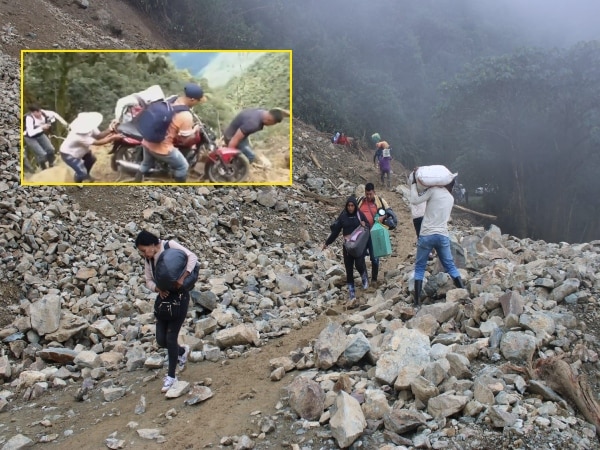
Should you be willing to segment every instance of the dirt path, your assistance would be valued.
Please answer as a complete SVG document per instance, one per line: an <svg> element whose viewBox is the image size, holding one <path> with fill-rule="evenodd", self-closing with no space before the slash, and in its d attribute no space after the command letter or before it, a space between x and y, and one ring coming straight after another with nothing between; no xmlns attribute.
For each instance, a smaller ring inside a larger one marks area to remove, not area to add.
<svg viewBox="0 0 600 450"><path fill-rule="evenodd" d="M189 382L209 384L214 394L212 398L196 406L184 406L186 396L168 401L160 391L164 370L109 373L107 378L128 389L126 396L113 402L102 402L100 389L94 389L93 398L83 403L76 403L75 392L81 385L80 380L64 390L50 390L44 397L43 403L27 406L26 414L16 413L12 415L11 427L34 427L38 435L56 433L60 436L54 443L45 444L49 448L94 448L103 448L101 443L113 433L127 443L125 448L160 448L162 444L140 438L135 429L158 428L173 448L202 448L219 445L221 437L256 433L260 431L258 423L262 417L276 415L276 405L281 397L281 390L300 372L292 371L279 382L270 381L269 361L275 357L288 356L290 352L306 346L317 337L329 320L341 321L344 313L342 304L329 311L338 315L330 316L323 314L310 324L281 338L270 340L264 346L249 352L249 356L215 362L190 363L180 378ZM409 211L400 194L388 190L376 188L376 192L387 200L397 213L399 221L397 229L391 232L393 255L381 260L379 289L386 289L384 277L386 271L394 270L413 262L410 255L414 252L415 236ZM69 194L85 209L90 209L113 220L132 220L126 214L120 215L117 211L138 211L144 206L135 188L122 188L120 208L115 208L114 197L109 195L114 188L96 187L92 193L87 189L69 188ZM135 408L142 395L146 398L146 413L135 415ZM286 436L277 436L277 442L294 437L288 426L284 427ZM177 416L169 420L165 414L173 408ZM51 429L41 425L45 418L52 423ZM63 437L64 430L72 430L73 434L67 438ZM373 295L374 289L370 288L365 294L359 291L359 295ZM364 176L376 176L373 169ZM138 423L134 428L127 425L132 422Z"/></svg>
<svg viewBox="0 0 600 450"><path fill-rule="evenodd" d="M191 383L200 382L208 383L215 396L196 406L184 406L185 396L168 401L160 391L162 384L161 376L143 382L153 374L138 371L124 374L119 382L130 390L124 398L110 403L102 403L96 398L77 408L77 417L72 418L65 415L53 422L51 432L61 434L66 429L72 429L75 433L65 441L46 444L45 448L65 448L65 442L71 448L102 448L101 442L115 432L118 439L125 439L128 448L164 448L161 444L139 438L135 430L127 427L132 420L139 425L135 429L158 428L173 448L203 448L210 445L218 445L220 437L254 433L259 429L255 422L261 417L274 414L276 405L280 398L280 389L288 384L299 372L289 372L281 382L270 381L269 359L288 355L292 351L305 346L320 333L329 320L339 320L341 316L322 316L302 329L293 331L287 336L269 341L266 345L255 350L251 356L216 362L189 363L187 369L178 377ZM43 409L37 408L31 411L22 425L32 424L41 431L45 429L38 421L53 415L52 410L66 411L74 401L75 386L59 394L53 394L50 401L46 401ZM136 415L133 410L143 394L147 405L145 414ZM178 415L170 421L164 415L171 409L175 409ZM337 312L341 312L341 307L336 307Z"/></svg>

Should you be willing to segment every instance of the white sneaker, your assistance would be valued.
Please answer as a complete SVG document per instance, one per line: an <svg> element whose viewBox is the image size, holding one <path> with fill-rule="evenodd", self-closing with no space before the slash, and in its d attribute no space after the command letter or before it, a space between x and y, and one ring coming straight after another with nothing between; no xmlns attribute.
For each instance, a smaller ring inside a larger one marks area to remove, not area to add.
<svg viewBox="0 0 600 450"><path fill-rule="evenodd" d="M179 369L180 371L184 370L186 365L188 356L190 352L190 347L187 345L183 345L184 351L183 355L178 356L178 363Z"/></svg>
<svg viewBox="0 0 600 450"><path fill-rule="evenodd" d="M171 377L167 375L163 380L163 386L161 390L161 392L165 393L178 381L176 377Z"/></svg>

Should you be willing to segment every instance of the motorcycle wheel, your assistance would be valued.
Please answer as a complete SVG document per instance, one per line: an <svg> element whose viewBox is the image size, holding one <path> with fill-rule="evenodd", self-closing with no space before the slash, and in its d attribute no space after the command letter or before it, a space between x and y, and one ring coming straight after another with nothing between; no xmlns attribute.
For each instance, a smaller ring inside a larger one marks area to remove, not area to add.
<svg viewBox="0 0 600 450"><path fill-rule="evenodd" d="M250 164L247 158L242 153L233 158L230 164L224 164L219 161L215 163L208 163L205 167L205 177L214 183L229 182L243 182L248 178L250 170Z"/></svg>
<svg viewBox="0 0 600 450"><path fill-rule="evenodd" d="M141 146L132 147L128 146L120 146L113 154L111 160L111 167L113 171L122 171L128 174L135 174L137 171L121 165L116 162L120 160L140 165L142 161L143 157L143 151Z"/></svg>

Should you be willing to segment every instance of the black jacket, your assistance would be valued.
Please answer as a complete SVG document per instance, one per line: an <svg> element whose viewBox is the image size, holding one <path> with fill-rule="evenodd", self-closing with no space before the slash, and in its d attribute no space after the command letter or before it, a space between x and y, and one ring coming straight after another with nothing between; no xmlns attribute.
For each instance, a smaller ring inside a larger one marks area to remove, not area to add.
<svg viewBox="0 0 600 450"><path fill-rule="evenodd" d="M328 246L335 241L341 232L342 232L344 236L349 235L360 225L360 220L364 221L367 228L369 227L365 217L358 211L358 207L356 199L354 197L350 197L346 202L346 206L350 202L354 203L355 207L355 212L351 216L345 207L336 221L331 226L331 233L324 243Z"/></svg>

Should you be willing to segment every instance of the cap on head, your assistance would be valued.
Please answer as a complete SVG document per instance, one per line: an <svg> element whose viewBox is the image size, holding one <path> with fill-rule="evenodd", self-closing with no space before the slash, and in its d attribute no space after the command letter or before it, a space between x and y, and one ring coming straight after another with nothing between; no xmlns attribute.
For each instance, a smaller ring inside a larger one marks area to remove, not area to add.
<svg viewBox="0 0 600 450"><path fill-rule="evenodd" d="M204 93L202 87L197 84L193 83L189 83L185 85L184 90L185 95L189 98L199 100L203 98L204 97Z"/></svg>

